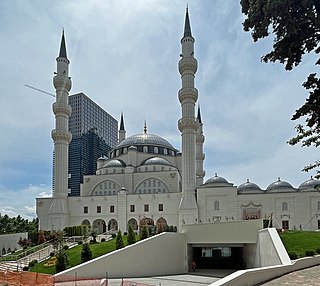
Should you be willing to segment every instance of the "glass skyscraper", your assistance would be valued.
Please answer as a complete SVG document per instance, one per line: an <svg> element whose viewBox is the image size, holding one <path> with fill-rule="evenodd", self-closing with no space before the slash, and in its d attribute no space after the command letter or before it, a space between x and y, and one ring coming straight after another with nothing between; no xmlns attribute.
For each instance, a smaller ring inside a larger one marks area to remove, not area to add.
<svg viewBox="0 0 320 286"><path fill-rule="evenodd" d="M96 173L96 160L103 155L108 156L108 153L117 143L118 123L119 122L83 93L79 93L69 96L69 103L72 109L72 113L69 122L69 130L72 134L72 140L69 145L69 163L68 167L69 177L68 182L69 196L80 196L80 184L83 183L83 175L91 175Z"/></svg>

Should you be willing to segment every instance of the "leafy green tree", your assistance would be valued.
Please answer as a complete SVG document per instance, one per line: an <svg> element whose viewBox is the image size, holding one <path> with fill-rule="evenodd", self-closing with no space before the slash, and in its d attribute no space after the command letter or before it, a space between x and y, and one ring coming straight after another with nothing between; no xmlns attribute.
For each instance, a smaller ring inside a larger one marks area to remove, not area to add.
<svg viewBox="0 0 320 286"><path fill-rule="evenodd" d="M120 249L124 247L124 243L122 235L121 230L119 230L116 238L116 249Z"/></svg>
<svg viewBox="0 0 320 286"><path fill-rule="evenodd" d="M140 233L140 239L142 240L148 238L149 234L148 230L146 226L143 226Z"/></svg>
<svg viewBox="0 0 320 286"><path fill-rule="evenodd" d="M274 35L273 47L272 51L262 56L262 61L266 62L274 62L278 61L285 66L285 70L290 70L299 65L305 54L310 53L320 54L320 43L320 0L240 0L242 11L246 17L243 25L244 31L251 31L252 38L255 42L272 34ZM311 73L303 84L304 88L309 91L309 97L307 97L305 104L296 110L291 120L296 120L305 116L305 126L299 123L296 127L297 135L287 142L292 145L300 143L304 146L313 146L318 147L320 143L320 80L316 77L316 73ZM306 167L302 170L307 171L320 166L320 160L318 160ZM316 65L320 65L320 60L317 55ZM320 173L318 170L316 177L320 177Z"/></svg>
<svg viewBox="0 0 320 286"><path fill-rule="evenodd" d="M127 241L129 245L133 244L137 241L136 240L135 234L131 225L129 225L128 232Z"/></svg>
<svg viewBox="0 0 320 286"><path fill-rule="evenodd" d="M55 251L55 255L57 259L55 265L56 273L66 270L67 266L69 263L67 253L67 248L65 247L66 245L63 239L63 232L59 231L55 231L57 232L54 232L54 239L52 240L52 244Z"/></svg>

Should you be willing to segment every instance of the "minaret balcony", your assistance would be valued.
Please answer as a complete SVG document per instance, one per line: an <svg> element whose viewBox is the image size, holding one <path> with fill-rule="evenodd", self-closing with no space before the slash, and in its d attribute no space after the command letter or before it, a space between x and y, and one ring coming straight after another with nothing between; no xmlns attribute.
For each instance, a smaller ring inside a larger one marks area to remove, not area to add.
<svg viewBox="0 0 320 286"><path fill-rule="evenodd" d="M181 88L178 93L178 95L180 103L190 102L195 103L197 101L198 97L198 90L195 88Z"/></svg>
<svg viewBox="0 0 320 286"><path fill-rule="evenodd" d="M72 116L71 115L72 110L70 105L68 104L58 102L54 102L56 103L53 103L52 108L55 115L66 115L68 117Z"/></svg>
<svg viewBox="0 0 320 286"><path fill-rule="evenodd" d="M192 56L189 57L183 56L180 60L178 65L179 69L179 73L182 75L186 73L191 73L195 74L197 70L197 60Z"/></svg>
<svg viewBox="0 0 320 286"><path fill-rule="evenodd" d="M181 133L188 131L193 131L195 132L198 126L198 122L196 118L181 118L178 122L178 127Z"/></svg>
<svg viewBox="0 0 320 286"><path fill-rule="evenodd" d="M70 131L66 130L59 130L56 129L52 130L51 134L52 140L53 138L54 143L58 143L69 144L71 142L72 138L72 133Z"/></svg>
<svg viewBox="0 0 320 286"><path fill-rule="evenodd" d="M55 75L53 79L53 83L56 90L65 90L69 92L71 89L72 83L70 78L64 75Z"/></svg>

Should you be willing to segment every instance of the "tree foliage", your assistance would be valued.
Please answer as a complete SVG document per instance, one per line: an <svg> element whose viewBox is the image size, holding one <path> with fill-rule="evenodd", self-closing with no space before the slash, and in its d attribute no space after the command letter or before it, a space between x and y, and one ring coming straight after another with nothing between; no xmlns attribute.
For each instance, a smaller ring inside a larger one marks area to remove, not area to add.
<svg viewBox="0 0 320 286"><path fill-rule="evenodd" d="M81 260L82 262L86 262L92 259L92 252L90 248L90 246L88 242L86 242L82 244L81 256Z"/></svg>
<svg viewBox="0 0 320 286"><path fill-rule="evenodd" d="M134 233L133 229L131 225L129 225L128 232L127 241L129 245L133 244L136 242L135 231Z"/></svg>
<svg viewBox="0 0 320 286"><path fill-rule="evenodd" d="M254 41L257 41L272 34L274 35L273 50L262 57L262 61L266 62L274 62L278 61L284 65L286 70L291 70L302 61L304 54L311 53L320 54L320 0L240 0L242 11L246 16L243 26L245 31L250 31ZM315 73L311 73L303 84L304 88L310 92L304 105L296 110L291 120L296 120L305 116L305 127L301 124L296 126L297 135L287 142L292 145L300 143L304 146L319 146L320 126L320 82ZM320 159L315 162L305 167L303 171L307 171L320 166ZM314 64L319 65L320 61L319 56ZM319 170L316 177L320 177Z"/></svg>
<svg viewBox="0 0 320 286"><path fill-rule="evenodd" d="M142 226L141 230L140 231L140 239L142 240L148 238L149 236L148 228L146 226Z"/></svg>
<svg viewBox="0 0 320 286"><path fill-rule="evenodd" d="M16 217L10 217L6 214L2 216L0 212L0 234L17 233L28 232L37 231L38 227L38 219L34 219L31 221L22 217L19 215Z"/></svg>
<svg viewBox="0 0 320 286"><path fill-rule="evenodd" d="M122 235L121 230L119 230L116 238L116 249L120 249L124 247L124 243Z"/></svg>

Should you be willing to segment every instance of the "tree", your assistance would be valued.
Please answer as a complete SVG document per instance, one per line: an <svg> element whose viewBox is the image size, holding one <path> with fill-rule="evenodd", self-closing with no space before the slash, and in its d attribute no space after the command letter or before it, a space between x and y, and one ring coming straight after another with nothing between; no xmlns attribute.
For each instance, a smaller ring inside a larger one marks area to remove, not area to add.
<svg viewBox="0 0 320 286"><path fill-rule="evenodd" d="M90 248L90 246L88 242L86 242L82 244L81 256L81 260L82 262L86 262L92 259L92 252Z"/></svg>
<svg viewBox="0 0 320 286"><path fill-rule="evenodd" d="M134 244L136 241L135 234L131 225L129 225L128 232L127 241L129 245Z"/></svg>
<svg viewBox="0 0 320 286"><path fill-rule="evenodd" d="M303 57L306 53L320 53L320 48L319 44L320 40L320 0L240 0L242 11L246 16L243 26L245 31L250 31L254 41L267 37L272 33L274 36L273 50L262 57L262 61L266 62L274 62L278 61L284 65L286 70L291 70L301 62ZM316 73L311 73L303 84L303 87L309 91L309 95L304 105L295 111L292 120L296 120L305 116L305 126L299 123L296 127L297 135L287 142L292 145L300 143L304 146L313 146L318 147L320 143L320 80L316 77ZM302 170L307 171L320 166L320 160L318 160L306 167ZM318 58L315 64L320 65L320 59ZM316 177L320 178L320 173L318 170Z"/></svg>
<svg viewBox="0 0 320 286"><path fill-rule="evenodd" d="M58 273L65 270L67 267L67 266L69 263L64 240L63 239L63 232L59 231L58 231L54 233L55 238L51 242L55 251L55 255L57 259L55 265L56 273Z"/></svg>
<svg viewBox="0 0 320 286"><path fill-rule="evenodd" d="M148 230L146 226L143 226L140 233L140 239L142 240L148 238L149 234Z"/></svg>
<svg viewBox="0 0 320 286"><path fill-rule="evenodd" d="M119 230L116 238L116 249L120 249L124 247L124 243L122 235L121 230Z"/></svg>

